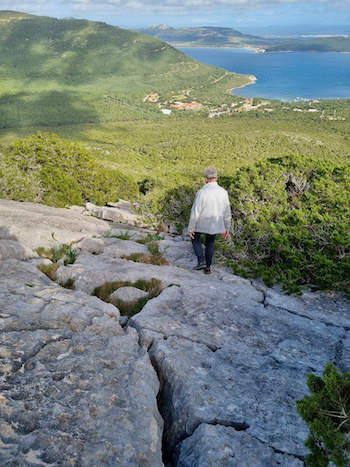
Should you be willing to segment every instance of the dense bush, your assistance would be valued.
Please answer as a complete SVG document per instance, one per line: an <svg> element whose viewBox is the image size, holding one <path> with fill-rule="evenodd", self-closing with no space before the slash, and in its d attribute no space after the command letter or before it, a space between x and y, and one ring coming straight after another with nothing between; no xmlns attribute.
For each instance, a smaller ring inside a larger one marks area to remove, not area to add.
<svg viewBox="0 0 350 467"><path fill-rule="evenodd" d="M221 183L228 189L232 208L233 224L228 245L225 252L235 271L249 275L260 275L270 285L279 281L290 291L298 291L298 287L303 284L314 285L320 288L327 288L350 291L350 165L340 166L331 161L321 161L299 156L272 158L238 170L233 176L222 179Z"/></svg>
<svg viewBox="0 0 350 467"><path fill-rule="evenodd" d="M160 214L163 216L166 221L176 225L179 233L181 233L184 226L188 223L192 205L196 191L200 188L199 184L195 186L183 185L169 190L161 199L159 205Z"/></svg>
<svg viewBox="0 0 350 467"><path fill-rule="evenodd" d="M311 453L306 460L306 465L314 467L327 467L330 462L339 467L346 467L350 465L350 373L340 374L332 364L327 363L324 371L323 378L310 374L307 383L311 395L297 402L297 409L302 418L307 422L310 430L310 435L305 445L310 449Z"/></svg>
<svg viewBox="0 0 350 467"><path fill-rule="evenodd" d="M1 159L0 178L0 196L16 200L41 202L52 206L79 205L86 201L102 204L122 198L130 198L136 196L138 190L135 182L129 177L116 170L103 168L97 164L87 150L77 144L68 142L53 134L43 133L38 134L18 140Z"/></svg>
<svg viewBox="0 0 350 467"><path fill-rule="evenodd" d="M249 276L261 276L268 285L278 282L291 292L298 292L301 285L309 285L324 289L330 289L350 291L350 165L339 166L336 162L296 156L287 156L264 160L238 170L231 176L221 177L218 182L228 190L231 203L233 220L229 240L222 245L224 254L233 270L237 273ZM187 224L195 190L191 187L184 186L170 191L163 199L162 212L166 219L183 224Z"/></svg>

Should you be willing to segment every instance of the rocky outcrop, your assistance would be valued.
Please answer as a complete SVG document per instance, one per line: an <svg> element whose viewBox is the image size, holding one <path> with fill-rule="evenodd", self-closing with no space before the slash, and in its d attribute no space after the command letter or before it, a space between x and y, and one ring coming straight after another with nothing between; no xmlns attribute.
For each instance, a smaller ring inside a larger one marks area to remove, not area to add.
<svg viewBox="0 0 350 467"><path fill-rule="evenodd" d="M158 411L156 400L159 383L146 352L139 347L137 332L130 327L125 333L118 323L119 314L116 308L84 293L66 290L53 283L32 265L14 260L0 262L1 397L0 402L0 465L81 465L162 466L161 447L162 421Z"/></svg>
<svg viewBox="0 0 350 467"><path fill-rule="evenodd" d="M306 293L300 297L285 296L278 288L271 289L216 267L210 277L191 269L195 263L190 242L164 234L158 246L171 265L157 266L125 260L124 255L147 252L147 246L133 241L148 235L143 229L129 229L128 241L117 238L110 232L120 232L121 226L108 224L109 234L89 231L84 233L73 246L79 252L75 264L58 267L57 282L74 284L75 290L65 290L37 270L38 259L0 261L0 352L2 397L0 401L0 464L27 465L33 464L155 466L170 463L175 466L301 466L307 450L303 445L309 431L295 410L295 402L307 393L306 376L308 372L321 373L327 360L333 362L343 371L350 371L350 303L344 297L323 293ZM131 318L123 329L119 324L119 310L91 295L95 288L111 281L132 283L153 278L162 282L163 290L158 297L149 300L140 313ZM33 248L38 244L27 235L27 246ZM48 230L37 225L40 239ZM11 238L22 245L22 239Z"/></svg>
<svg viewBox="0 0 350 467"><path fill-rule="evenodd" d="M141 219L133 212L131 208L131 204L123 200L122 200L117 203L111 203L107 206L97 206L92 203L86 203L86 210L94 216L98 218L124 224L133 225L142 225Z"/></svg>
<svg viewBox="0 0 350 467"><path fill-rule="evenodd" d="M5 232L13 237L24 246L34 249L38 247L48 247L52 246L53 242L64 243L70 243L89 236L100 235L109 231L111 227L109 223L82 214L82 209L68 209L54 208L39 204L25 202L21 203L9 200L0 200L0 231Z"/></svg>

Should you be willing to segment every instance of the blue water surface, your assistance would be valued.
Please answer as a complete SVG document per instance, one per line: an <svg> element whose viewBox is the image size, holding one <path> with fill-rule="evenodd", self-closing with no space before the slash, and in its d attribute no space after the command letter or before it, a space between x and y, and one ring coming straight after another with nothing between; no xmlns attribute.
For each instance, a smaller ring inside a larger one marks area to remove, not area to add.
<svg viewBox="0 0 350 467"><path fill-rule="evenodd" d="M329 99L350 98L350 54L340 53L305 52L271 53L258 54L246 49L222 48L179 48L187 55L199 61L224 68L229 71L245 74L254 74L257 79L257 83L233 91L235 95L247 97L259 97L289 101L301 99Z"/></svg>

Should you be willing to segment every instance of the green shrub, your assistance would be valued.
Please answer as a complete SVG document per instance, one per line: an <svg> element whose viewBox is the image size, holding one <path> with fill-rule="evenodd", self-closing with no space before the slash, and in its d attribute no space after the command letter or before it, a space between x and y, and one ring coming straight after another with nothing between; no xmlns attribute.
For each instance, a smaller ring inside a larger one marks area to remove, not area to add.
<svg viewBox="0 0 350 467"><path fill-rule="evenodd" d="M195 186L183 185L176 188L169 190L163 197L160 201L160 212L165 219L171 223L174 223L183 225L188 223L189 218L191 209L195 194L199 187L198 185Z"/></svg>
<svg viewBox="0 0 350 467"><path fill-rule="evenodd" d="M285 156L287 157L270 158L239 169L231 176L220 177L218 182L228 190L232 209L232 225L230 235L226 242L220 242L224 256L235 273L250 277L260 276L270 286L277 282L282 284L289 292L300 292L302 285L311 285L323 289L343 290L350 294L350 164L338 165L336 161L321 160L300 156ZM197 187L182 186L171 190L162 198L161 211L166 221L184 224L188 222L191 208Z"/></svg>
<svg viewBox="0 0 350 467"><path fill-rule="evenodd" d="M289 292L298 292L301 285L315 285L320 288L350 291L349 285L350 269L350 165L338 166L330 161L319 161L309 158L297 156L290 157L272 158L238 170L233 176L220 180L221 184L228 189L232 208L233 223L229 240L225 252L234 271L246 275L260 275L269 286L276 282L281 282Z"/></svg>
<svg viewBox="0 0 350 467"><path fill-rule="evenodd" d="M31 136L17 140L3 158L1 170L0 191L3 197L19 200L42 202L49 205L61 207L74 204L81 205L88 200L97 204L104 204L109 201L114 201L121 197L129 199L136 196L138 191L137 184L129 177L116 170L103 168L95 162L93 158L86 149L77 144L66 141L53 134L45 133L38 133Z"/></svg>
<svg viewBox="0 0 350 467"><path fill-rule="evenodd" d="M82 194L78 183L73 176L67 175L61 170L50 164L40 169L39 176L43 192L42 196L42 200L45 204L60 207L64 207L68 205L80 205L83 203Z"/></svg>
<svg viewBox="0 0 350 467"><path fill-rule="evenodd" d="M336 367L327 362L322 378L309 373L307 383L311 395L297 402L297 409L302 418L307 422L310 432L308 439L305 444L310 449L311 453L306 460L306 465L314 467L327 467L331 461L338 467L346 467L350 465L350 373L339 373Z"/></svg>

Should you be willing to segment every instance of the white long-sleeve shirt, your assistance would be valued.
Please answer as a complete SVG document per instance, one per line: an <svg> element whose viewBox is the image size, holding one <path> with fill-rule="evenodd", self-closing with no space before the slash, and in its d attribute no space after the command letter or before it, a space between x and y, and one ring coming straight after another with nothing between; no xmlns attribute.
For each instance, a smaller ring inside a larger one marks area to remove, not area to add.
<svg viewBox="0 0 350 467"><path fill-rule="evenodd" d="M231 221L231 210L227 191L215 182L207 182L196 194L195 199L192 207L188 229L190 233L192 231L211 234L225 233L224 232L229 229Z"/></svg>

